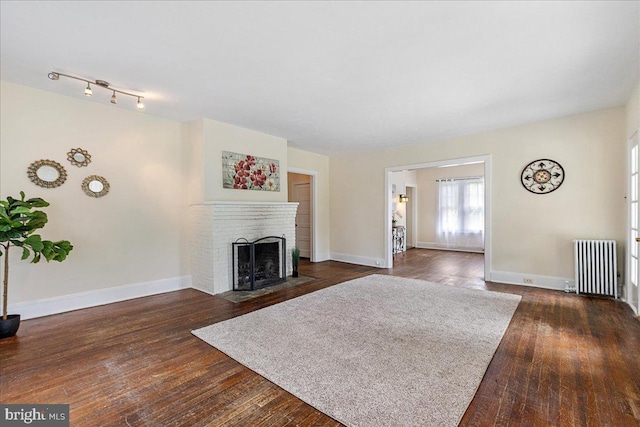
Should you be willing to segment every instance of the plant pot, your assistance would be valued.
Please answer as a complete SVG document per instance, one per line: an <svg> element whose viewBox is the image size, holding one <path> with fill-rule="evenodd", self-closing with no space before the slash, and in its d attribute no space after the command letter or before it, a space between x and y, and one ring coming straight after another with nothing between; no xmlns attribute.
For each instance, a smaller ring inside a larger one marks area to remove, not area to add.
<svg viewBox="0 0 640 427"><path fill-rule="evenodd" d="M299 277L298 270L297 266L293 266L292 277Z"/></svg>
<svg viewBox="0 0 640 427"><path fill-rule="evenodd" d="M20 315L15 314L11 315L8 315L6 320L3 320L0 315L0 339L11 337L15 335L18 330L20 323Z"/></svg>

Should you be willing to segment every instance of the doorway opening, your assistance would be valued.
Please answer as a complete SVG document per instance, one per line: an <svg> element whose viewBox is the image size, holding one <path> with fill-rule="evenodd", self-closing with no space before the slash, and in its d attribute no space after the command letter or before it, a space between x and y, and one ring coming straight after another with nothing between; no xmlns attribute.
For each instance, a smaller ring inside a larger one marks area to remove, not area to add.
<svg viewBox="0 0 640 427"><path fill-rule="evenodd" d="M403 227L406 238L406 247L454 250L484 253L484 280L490 280L491 250L491 164L491 156L488 155L385 168L385 263L388 268L393 268L394 252L393 231L395 227ZM451 213L451 209L457 209L456 213Z"/></svg>
<svg viewBox="0 0 640 427"><path fill-rule="evenodd" d="M296 214L296 233L295 246L299 248L301 258L307 258L312 262L316 262L317 254L317 232L316 228L317 208L317 196L316 185L317 173L316 171L293 168L288 168L288 201L298 203L298 208Z"/></svg>

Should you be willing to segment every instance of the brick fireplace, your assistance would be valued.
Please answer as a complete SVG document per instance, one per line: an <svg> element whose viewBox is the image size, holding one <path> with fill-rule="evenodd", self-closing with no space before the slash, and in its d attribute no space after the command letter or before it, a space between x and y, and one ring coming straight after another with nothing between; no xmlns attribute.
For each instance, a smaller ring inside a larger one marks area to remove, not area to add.
<svg viewBox="0 0 640 427"><path fill-rule="evenodd" d="M232 243L241 238L251 241L268 236L285 236L287 240L287 275L291 275L291 249L295 243L295 219L298 203L268 202L228 202L216 201L190 207L190 262L193 287L211 294L218 294L232 289L233 266L232 259Z"/></svg>

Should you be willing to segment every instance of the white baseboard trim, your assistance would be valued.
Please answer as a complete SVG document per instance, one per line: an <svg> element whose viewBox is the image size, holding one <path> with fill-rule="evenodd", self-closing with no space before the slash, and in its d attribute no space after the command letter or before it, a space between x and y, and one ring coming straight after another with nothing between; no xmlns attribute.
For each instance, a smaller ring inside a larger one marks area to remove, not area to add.
<svg viewBox="0 0 640 427"><path fill-rule="evenodd" d="M480 253L484 253L484 250L482 248L472 247L467 248L455 247L451 247L445 244L441 244L433 242L418 242L416 246L417 248L430 249L443 250L454 251L469 252Z"/></svg>
<svg viewBox="0 0 640 427"><path fill-rule="evenodd" d="M346 254L331 252L330 257L331 260L354 264L375 267L382 268L386 268L385 264L385 260L383 258L379 258L365 257L348 254Z"/></svg>
<svg viewBox="0 0 640 427"><path fill-rule="evenodd" d="M493 282L509 284L527 286L564 291L567 285L567 281L570 287L575 287L575 280L572 278L566 278L540 275L532 274L501 271L493 271L492 269L490 279L485 279ZM525 279L531 279L531 282L525 282Z"/></svg>
<svg viewBox="0 0 640 427"><path fill-rule="evenodd" d="M327 261L331 259L331 254L327 252L322 252L324 253L320 253L316 254L315 259L313 262L320 262Z"/></svg>
<svg viewBox="0 0 640 427"><path fill-rule="evenodd" d="M629 301L625 301L632 310L636 316L640 318L640 310L637 310L635 306L631 303Z"/></svg>
<svg viewBox="0 0 640 427"><path fill-rule="evenodd" d="M206 289L197 287L192 285L191 288L207 294L210 295L214 296L219 294L223 292L220 292L216 293L216 292Z"/></svg>
<svg viewBox="0 0 640 427"><path fill-rule="evenodd" d="M191 287L191 276L181 276L157 280L79 293L11 304L7 305L10 314L20 314L23 320L97 306L168 292L184 289Z"/></svg>

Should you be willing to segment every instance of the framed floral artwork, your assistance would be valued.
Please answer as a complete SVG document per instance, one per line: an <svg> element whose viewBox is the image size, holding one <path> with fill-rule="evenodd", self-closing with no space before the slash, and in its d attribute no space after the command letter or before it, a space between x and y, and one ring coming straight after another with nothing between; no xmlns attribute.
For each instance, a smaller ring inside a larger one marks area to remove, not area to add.
<svg viewBox="0 0 640 427"><path fill-rule="evenodd" d="M273 191L280 191L280 172L278 160L264 158L232 152L222 151L222 160L223 188L250 190Z"/></svg>

